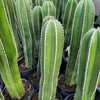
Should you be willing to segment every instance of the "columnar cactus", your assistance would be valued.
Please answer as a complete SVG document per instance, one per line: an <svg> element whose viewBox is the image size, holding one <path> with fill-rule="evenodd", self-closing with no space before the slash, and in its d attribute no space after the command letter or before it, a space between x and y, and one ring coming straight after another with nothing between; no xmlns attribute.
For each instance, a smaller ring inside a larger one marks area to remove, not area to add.
<svg viewBox="0 0 100 100"><path fill-rule="evenodd" d="M79 60L78 69L78 77L77 88L75 98L75 100L94 100L95 93L97 85L99 80L100 70L100 29L91 29L90 31L85 34L81 45L80 52Z"/></svg>
<svg viewBox="0 0 100 100"><path fill-rule="evenodd" d="M16 0L16 9L19 23L22 35L22 40L24 48L25 61L26 67L27 67L31 68L34 62L34 36L32 24L31 14L30 10L31 12L30 7L30 0Z"/></svg>
<svg viewBox="0 0 100 100"><path fill-rule="evenodd" d="M16 12L15 7L14 0L3 0L4 5L7 16L9 24L12 29L13 33L12 36L13 34L13 39L15 44L17 53L17 57L21 56L22 52L21 53L21 48L19 39L16 28L17 28L17 25L16 20L17 20L16 16Z"/></svg>
<svg viewBox="0 0 100 100"><path fill-rule="evenodd" d="M43 19L47 16L51 16L55 17L56 16L56 12L55 7L52 1L45 1L42 6L42 13Z"/></svg>
<svg viewBox="0 0 100 100"><path fill-rule="evenodd" d="M55 94L56 90L57 80L58 75L61 61L63 48L63 40L64 38L63 33L63 29L61 24L56 20L49 20L43 27L41 34L41 56L40 60L41 66L41 76L40 87L39 96L39 100L55 100Z"/></svg>
<svg viewBox="0 0 100 100"><path fill-rule="evenodd" d="M42 14L41 7L39 6L35 6L33 10L33 23L34 33L35 45L34 44L35 51L35 55L38 55L39 53L40 37L41 30L42 22Z"/></svg>
<svg viewBox="0 0 100 100"><path fill-rule="evenodd" d="M35 0L37 6L42 6L44 0Z"/></svg>
<svg viewBox="0 0 100 100"><path fill-rule="evenodd" d="M51 20L56 18L52 17L54 16L46 16L43 20L42 26L48 21L51 19Z"/></svg>
<svg viewBox="0 0 100 100"><path fill-rule="evenodd" d="M68 0L62 0L61 7L61 17L60 15L61 19L60 17L61 22L63 22L65 9L66 5Z"/></svg>
<svg viewBox="0 0 100 100"><path fill-rule="evenodd" d="M78 5L75 12L73 24L72 29L72 33L71 33L72 35L71 40L70 55L67 68L66 71L66 83L70 85L74 84L73 82L72 84L72 79L74 72L76 61L76 59L79 57L77 57L80 45L80 43L84 35L89 29L93 27L94 13L94 5L92 1L93 0L81 0Z"/></svg>
<svg viewBox="0 0 100 100"><path fill-rule="evenodd" d="M71 32L73 20L75 11L77 5L77 1L75 0L68 0L68 2L67 2L65 10L63 23L65 32L65 40L64 44L65 46L64 47L66 48L68 46L70 42Z"/></svg>
<svg viewBox="0 0 100 100"><path fill-rule="evenodd" d="M21 80L20 75L18 70L17 59L17 55L15 46L13 40L13 32L10 26L9 25L6 13L5 12L4 4L3 0L0 0L0 12L1 10L0 17L0 71L4 84L5 82L6 87L10 94L12 98L16 99L20 99L23 94L24 96L24 91Z"/></svg>

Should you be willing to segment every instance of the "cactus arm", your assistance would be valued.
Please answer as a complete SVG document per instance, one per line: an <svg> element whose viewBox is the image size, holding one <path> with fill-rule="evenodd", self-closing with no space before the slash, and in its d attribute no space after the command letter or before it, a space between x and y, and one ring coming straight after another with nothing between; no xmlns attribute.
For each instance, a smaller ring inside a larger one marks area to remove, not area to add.
<svg viewBox="0 0 100 100"><path fill-rule="evenodd" d="M55 63L55 70L53 74L52 82L53 81L52 91L53 91L51 100L54 100L55 97L56 87L57 86L57 77L58 77L58 73L59 73L59 67L61 63L61 58L62 58L63 44L64 43L64 34L62 34L62 36L60 34L65 32L63 32L63 28L61 28L62 27L60 23L57 22L55 22L56 31L57 33L56 34L57 34L57 43L56 46L57 46L56 57L57 58ZM59 61L60 61L60 62ZM58 62L59 62L59 63Z"/></svg>
<svg viewBox="0 0 100 100"><path fill-rule="evenodd" d="M41 33L41 43L40 41L41 45L41 46L40 50L41 48L40 56L40 60L41 70L41 74L40 87L39 96L39 100L42 100L43 91L42 93L43 88L44 74L44 66L43 68L44 64L44 37L45 33L44 35L45 31L45 29L47 24L46 22L42 28Z"/></svg>
<svg viewBox="0 0 100 100"><path fill-rule="evenodd" d="M66 83L68 84L72 84L70 83L71 81L72 76L73 72L73 68L74 69L77 57L79 48L80 47L80 43L82 39L84 34L91 28L92 28L93 24L94 14L94 6L92 1L85 0L81 0L83 1L80 1L76 9L73 23L72 30L71 44L70 55L68 65L66 71ZM90 18L91 15L91 20ZM88 12L89 10L89 14Z"/></svg>
<svg viewBox="0 0 100 100"><path fill-rule="evenodd" d="M42 6L43 2L43 0L36 0L36 5L38 6Z"/></svg>
<svg viewBox="0 0 100 100"><path fill-rule="evenodd" d="M17 54L18 56L17 57L21 56L22 53L21 50L19 38L16 30L16 21L15 10L14 5L15 7L14 2L13 0L8 0L10 1L6 0L3 0L5 9L9 23L10 26L14 34L12 34L14 39L14 41L16 48Z"/></svg>
<svg viewBox="0 0 100 100"><path fill-rule="evenodd" d="M33 10L33 25L35 37L35 55L38 55L39 54L39 50L40 38L41 29L42 23L42 16L41 7L39 6L35 6Z"/></svg>
<svg viewBox="0 0 100 100"><path fill-rule="evenodd" d="M0 14L0 24L1 22L0 27L0 70L2 78L10 94L13 98L19 98L17 99L21 98L21 97L24 93L23 87L21 82L20 75L18 70L17 59L17 55L16 51L13 41L12 33L13 34L8 23L7 16L5 12L3 1L4 0L0 0L0 11L3 11Z"/></svg>
<svg viewBox="0 0 100 100"><path fill-rule="evenodd" d="M23 43L24 49L25 61L26 67L27 67L31 68L34 62L34 57L33 59L34 55L33 57L34 53L34 51L33 47L34 43L33 40L34 42L34 37L32 29L33 29L31 23L32 25L31 19L30 6L29 2L30 3L29 1L25 0L17 0L16 3L16 7L19 7L15 9L19 9L17 10L17 14L19 18L18 17L19 21L20 25L21 23L20 27L21 25L21 31L23 35Z"/></svg>
<svg viewBox="0 0 100 100"><path fill-rule="evenodd" d="M72 26L74 15L74 14L77 4L76 0L68 0L67 4L66 5L64 16L63 25L64 23L65 37L65 42L64 44L65 46L64 45L65 49L68 45L70 41L71 33Z"/></svg>
<svg viewBox="0 0 100 100"><path fill-rule="evenodd" d="M41 45L45 47L41 47L41 57L42 57L42 56L44 53L44 56L45 57L41 58L41 61L43 61L41 64L42 68L44 73L42 73L40 74L44 75L43 80L42 79L42 75L41 78L42 83L43 84L39 85L43 87L40 87L40 91L39 98L40 96L42 97L38 99L41 100L54 100L56 88L57 82L57 77L59 72L59 68L61 61L63 46L63 29L61 25L58 21L54 20L49 20L51 21L47 22L47 24L45 28L45 31L43 31L42 36L43 36L44 33L44 40L44 44L42 41L41 43L43 43L43 44ZM44 66L42 66L43 63ZM42 54L42 51L43 53L43 54Z"/></svg>
<svg viewBox="0 0 100 100"><path fill-rule="evenodd" d="M52 1L45 1L42 6L42 13L43 19L47 16L51 16L55 17L56 16L56 12L55 7Z"/></svg>
<svg viewBox="0 0 100 100"><path fill-rule="evenodd" d="M100 50L100 46L99 48L100 43L100 39L99 41L100 35L100 31L92 29L92 30L85 35L83 40L82 45L80 57L79 64L78 82L77 92L76 93L75 100L94 100L95 93L96 89L99 79L99 73L100 75L99 71L100 67L99 68L100 60L100 56L99 58ZM79 94L80 92L80 96Z"/></svg>
<svg viewBox="0 0 100 100"><path fill-rule="evenodd" d="M61 8L62 0L53 0L53 2L56 8L56 18L59 19L60 15Z"/></svg>

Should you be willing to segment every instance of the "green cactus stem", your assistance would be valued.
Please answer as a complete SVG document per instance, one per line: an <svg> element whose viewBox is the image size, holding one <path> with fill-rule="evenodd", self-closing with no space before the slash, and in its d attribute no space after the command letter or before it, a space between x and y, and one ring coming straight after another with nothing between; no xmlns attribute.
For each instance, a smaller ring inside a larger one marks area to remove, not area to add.
<svg viewBox="0 0 100 100"><path fill-rule="evenodd" d="M26 67L31 68L32 68L32 65L34 65L34 36L32 24L31 13L30 6L31 8L30 3L30 1L28 0L17 0L16 3L16 9L19 23L22 35L22 40L24 49L25 61Z"/></svg>
<svg viewBox="0 0 100 100"><path fill-rule="evenodd" d="M79 46L80 48L80 43L84 35L89 29L93 27L94 13L94 5L92 0L81 0L77 6L75 13L74 18L72 29L71 44L70 50L70 54L67 68L66 69L66 84L71 85L73 85L73 83L71 83L74 72L75 67L77 59L76 61L77 57L78 59L77 55L78 57Z"/></svg>
<svg viewBox="0 0 100 100"><path fill-rule="evenodd" d="M17 32L17 29L16 18L17 20L16 16L16 12L15 7L14 0L3 0L5 9L7 16L9 24L13 32L12 36L13 34L13 38L15 42L14 41L15 44L17 53L17 57L21 56L22 54L21 47L19 39Z"/></svg>
<svg viewBox="0 0 100 100"><path fill-rule="evenodd" d="M35 55L38 55L39 53L40 37L41 30L42 22L42 16L41 7L39 6L35 6L33 10L33 25L34 31L34 35L35 39L34 37L35 41L35 46L34 44L35 50Z"/></svg>
<svg viewBox="0 0 100 100"><path fill-rule="evenodd" d="M41 56L40 60L41 66L41 76L40 87L39 96L39 100L55 100L55 95L57 82L57 78L59 73L59 70L61 62L63 47L63 38L64 40L63 28L61 24L56 20L49 20L43 27L41 34Z"/></svg>
<svg viewBox="0 0 100 100"><path fill-rule="evenodd" d="M65 32L65 37L64 48L66 48L70 43L71 33L73 20L75 11L77 5L77 1L75 0L68 0L68 2L67 2L65 10L63 23Z"/></svg>
<svg viewBox="0 0 100 100"><path fill-rule="evenodd" d="M0 12L1 10L0 17L0 72L3 80L6 86L6 87L10 94L12 98L16 99L20 99L22 95L23 96L24 95L24 91L21 80L20 75L18 70L17 59L17 55L16 48L13 41L13 32L8 22L7 16L5 12L6 12L4 7L4 3L3 0L0 0Z"/></svg>
<svg viewBox="0 0 100 100"><path fill-rule="evenodd" d="M39 79L41 75L41 67L40 62L40 58L37 60L39 60L38 63L37 68L37 72ZM43 21L42 26L48 21L54 19L54 17L50 16L46 16ZM41 52L41 50L38 51ZM39 49L41 49L40 47ZM39 52L39 54L40 54L40 53Z"/></svg>
<svg viewBox="0 0 100 100"><path fill-rule="evenodd" d="M56 11L55 6L52 1L45 1L42 6L42 13L43 19L47 16L51 16L56 17Z"/></svg>
<svg viewBox="0 0 100 100"><path fill-rule="evenodd" d="M100 55L99 57L100 53L100 29L91 29L90 31L85 34L87 35L84 35L83 41L82 41L79 59L78 70L78 79L77 86L78 84L75 97L75 100L94 100L96 89L100 76Z"/></svg>

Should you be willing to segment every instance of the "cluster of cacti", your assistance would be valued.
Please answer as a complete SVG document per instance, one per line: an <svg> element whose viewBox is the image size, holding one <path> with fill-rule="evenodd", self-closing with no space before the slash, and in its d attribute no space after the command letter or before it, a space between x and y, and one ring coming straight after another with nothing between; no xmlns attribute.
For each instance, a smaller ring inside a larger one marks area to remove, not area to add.
<svg viewBox="0 0 100 100"><path fill-rule="evenodd" d="M31 11L30 8L31 8L30 3L32 1L28 0L16 0L16 10L19 24L21 33L22 35L21 36L24 49L25 62L26 66L27 67L32 68L32 65L34 65L34 42L35 44L34 40L35 42L34 37L35 39L32 25Z"/></svg>
<svg viewBox="0 0 100 100"><path fill-rule="evenodd" d="M58 75L61 61L63 48L63 38L64 40L63 32L63 28L61 24L56 20L51 20L47 21L44 25L42 29L41 36L41 54L40 58L41 70L41 78L40 85L39 100L55 100L55 94L56 90L57 80Z"/></svg>
<svg viewBox="0 0 100 100"><path fill-rule="evenodd" d="M18 30L16 21L17 19L16 18L15 5L13 0L8 0L10 1L6 0L3 0L5 9L7 16L9 24L13 32L12 36L13 34L13 38L15 42L14 42L16 47L17 55L17 57L21 56L22 54L20 43L19 38L17 33L17 29Z"/></svg>
<svg viewBox="0 0 100 100"><path fill-rule="evenodd" d="M78 72L78 77L77 88L75 98L75 100L94 100L96 88L99 80L100 70L100 65L99 67L100 61L100 29L91 29L90 31L85 34L83 40L81 44L80 53L79 59Z"/></svg>
<svg viewBox="0 0 100 100"><path fill-rule="evenodd" d="M75 0L68 0L68 1L65 8L64 17L63 22L65 33L64 31L65 35L65 40L64 45L65 49L70 43L70 39L71 35L72 26L74 15L75 10L77 5L77 1Z"/></svg>
<svg viewBox="0 0 100 100"><path fill-rule="evenodd" d="M76 64L77 66L76 62L77 63L78 54L81 41L84 35L88 30L89 32L89 29L93 27L94 15L94 5L92 0L81 0L78 5L75 12L73 23L71 37L70 52L70 54L68 64L66 71L66 84L72 85L73 84L77 84L75 83L77 82L72 80L74 76L74 80L76 76L73 75L77 75L74 73L78 73L75 71L77 71Z"/></svg>
<svg viewBox="0 0 100 100"><path fill-rule="evenodd" d="M0 17L0 72L3 80L5 84L7 89L9 92L11 96L11 97L16 99L16 98L20 99L23 94L24 96L24 91L21 80L20 75L18 69L17 60L17 56L16 49L13 38L13 32L11 26L10 27L9 22L7 17L7 13L6 13L4 4L3 0L0 0L0 12L1 10Z"/></svg>

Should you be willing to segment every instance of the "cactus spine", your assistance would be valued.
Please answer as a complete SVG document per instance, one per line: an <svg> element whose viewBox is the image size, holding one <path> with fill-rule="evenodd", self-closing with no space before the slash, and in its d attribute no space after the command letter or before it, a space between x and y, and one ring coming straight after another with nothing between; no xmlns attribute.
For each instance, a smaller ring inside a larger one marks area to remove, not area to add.
<svg viewBox="0 0 100 100"><path fill-rule="evenodd" d="M61 24L56 20L49 20L43 27L41 34L41 57L40 61L41 65L41 76L40 87L39 96L39 100L54 100L55 98L56 87L57 83L57 79L59 71L60 64L61 62L63 47L63 38L64 40L63 33L63 29Z"/></svg>
<svg viewBox="0 0 100 100"><path fill-rule="evenodd" d="M39 53L40 37L41 30L42 22L42 16L41 7L39 6L35 6L33 10L33 25L34 31L34 35L35 39L34 37L35 41L35 55L38 55Z"/></svg>
<svg viewBox="0 0 100 100"><path fill-rule="evenodd" d="M9 24L13 32L12 36L13 34L13 40L15 44L17 53L17 57L21 56L22 52L21 53L21 48L19 38L16 30L17 26L16 19L17 21L16 14L15 16L16 12L15 8L14 5L15 7L14 0L8 0L10 1L6 0L3 0L5 9L7 16Z"/></svg>
<svg viewBox="0 0 100 100"><path fill-rule="evenodd" d="M30 8L30 1L28 0L17 0L16 3L16 7L18 18L20 25L21 32L22 34L22 39L24 40L22 40L24 48L25 61L26 67L27 67L31 68L34 63L34 46L33 48L34 44L34 36L32 24Z"/></svg>
<svg viewBox="0 0 100 100"><path fill-rule="evenodd" d="M56 16L56 12L55 7L52 1L45 1L43 4L42 9L42 13L43 19L47 16L51 16L55 17Z"/></svg>
<svg viewBox="0 0 100 100"><path fill-rule="evenodd" d="M78 84L76 93L75 100L94 100L95 93L97 85L99 80L100 70L100 55L99 57L100 53L100 29L92 29L88 32L87 32L83 39L80 50L79 62L78 67L79 68L78 71L78 81L77 85Z"/></svg>
<svg viewBox="0 0 100 100"><path fill-rule="evenodd" d="M73 69L75 69L75 65L78 53L79 48L80 46L80 42L86 32L91 28L92 28L93 24L94 16L94 5L92 1L93 0L81 0L78 5L76 9L73 23L72 30L71 44L70 55L68 65L66 71L66 83L71 85L74 83L71 83L74 71Z"/></svg>
<svg viewBox="0 0 100 100"><path fill-rule="evenodd" d="M12 31L13 32L8 22L7 16L5 12L6 12L4 7L4 3L3 0L0 0L0 11L3 11L0 14L0 72L3 80L12 98L18 99L16 98L20 99L23 94L24 96L24 90L21 82L20 75L18 70L17 59L17 55L15 47L13 40L12 33L13 35Z"/></svg>
<svg viewBox="0 0 100 100"><path fill-rule="evenodd" d="M76 0L68 0L68 2L67 2L65 10L63 23L65 32L65 40L64 44L65 46L64 45L65 49L69 44L70 42L71 32L72 26L74 15L74 14L77 4Z"/></svg>

